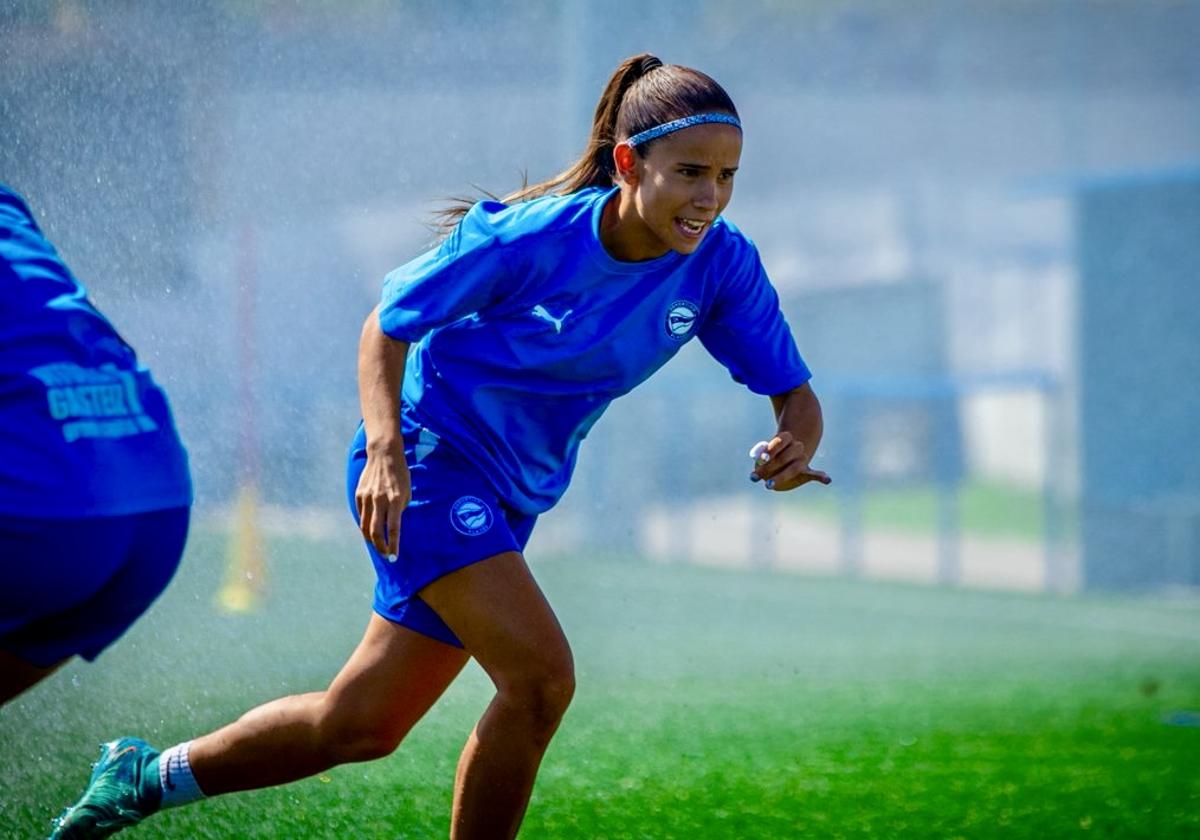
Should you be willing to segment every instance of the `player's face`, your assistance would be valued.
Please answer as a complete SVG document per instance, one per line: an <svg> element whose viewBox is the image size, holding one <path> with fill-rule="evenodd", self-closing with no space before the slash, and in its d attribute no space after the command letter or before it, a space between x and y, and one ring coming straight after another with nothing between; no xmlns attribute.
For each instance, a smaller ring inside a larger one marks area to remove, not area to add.
<svg viewBox="0 0 1200 840"><path fill-rule="evenodd" d="M687 255L697 249L713 223L729 202L742 148L742 133L737 127L714 123L693 126L666 136L651 145L645 157L638 157L635 164L637 175L633 188L634 205L645 230L647 248L660 254L673 250Z"/></svg>

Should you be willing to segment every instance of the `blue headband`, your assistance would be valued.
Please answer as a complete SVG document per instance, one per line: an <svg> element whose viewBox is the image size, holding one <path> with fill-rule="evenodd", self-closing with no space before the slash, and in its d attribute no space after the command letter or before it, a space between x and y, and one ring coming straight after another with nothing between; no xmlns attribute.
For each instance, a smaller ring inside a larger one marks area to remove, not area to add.
<svg viewBox="0 0 1200 840"><path fill-rule="evenodd" d="M725 113L713 112L693 115L658 125L638 133L625 140L632 148L671 133L700 124L715 123L727 124L741 129L741 124L737 117Z"/></svg>

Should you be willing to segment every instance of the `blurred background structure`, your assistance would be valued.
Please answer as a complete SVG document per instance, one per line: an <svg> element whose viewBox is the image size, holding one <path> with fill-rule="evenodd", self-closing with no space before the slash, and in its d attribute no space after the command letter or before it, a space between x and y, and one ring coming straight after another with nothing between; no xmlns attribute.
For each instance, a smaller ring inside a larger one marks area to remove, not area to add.
<svg viewBox="0 0 1200 840"><path fill-rule="evenodd" d="M685 3L527 3L421 0L122 2L9 0L0 6L0 178L24 193L65 258L167 387L191 455L202 518L250 508L267 527L351 529L343 490L345 451L357 420L356 339L386 272L432 243L427 223L442 198L481 188L498 193L561 170L581 151L599 90L619 59L643 50L705 70L724 84L742 111L747 139L730 217L758 243L828 412L820 460L836 483L776 497L747 482L749 446L774 428L766 400L744 392L695 344L638 392L616 403L585 444L576 481L559 510L544 518L532 545L567 551L1032 590L1200 586L1200 456L1190 433L1200 418L1200 332L1195 325L1200 270L1200 3L1178 0L1018 2L696 1Z"/></svg>

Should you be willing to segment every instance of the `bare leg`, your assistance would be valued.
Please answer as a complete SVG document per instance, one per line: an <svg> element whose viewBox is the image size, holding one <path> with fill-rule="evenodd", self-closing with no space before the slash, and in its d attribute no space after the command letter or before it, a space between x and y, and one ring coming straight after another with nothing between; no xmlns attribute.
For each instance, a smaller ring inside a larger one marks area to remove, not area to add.
<svg viewBox="0 0 1200 840"><path fill-rule="evenodd" d="M571 652L555 615L519 554L511 551L462 569L427 586L420 594L455 632L497 686L496 695L469 738L458 764L450 836L456 840L514 837L524 816L540 761L574 693L574 673Z"/></svg>
<svg viewBox="0 0 1200 840"><path fill-rule="evenodd" d="M63 660L51 666L37 666L5 651L0 651L0 705L6 703L51 674L64 664L68 660Z"/></svg>
<svg viewBox="0 0 1200 840"><path fill-rule="evenodd" d="M249 711L238 720L191 743L189 758L196 781L207 795L272 786L304 778L338 764L368 760L390 754L463 668L469 656L463 651L372 615L362 641L327 690L277 699Z"/></svg>

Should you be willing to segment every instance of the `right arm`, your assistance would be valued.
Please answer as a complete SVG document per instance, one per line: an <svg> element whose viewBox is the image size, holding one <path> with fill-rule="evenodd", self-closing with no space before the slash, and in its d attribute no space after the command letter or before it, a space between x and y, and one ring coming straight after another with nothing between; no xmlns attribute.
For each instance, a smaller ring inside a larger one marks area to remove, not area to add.
<svg viewBox="0 0 1200 840"><path fill-rule="evenodd" d="M378 306L365 320L360 339L358 357L358 379L360 404L367 440L367 463L360 477L355 496L362 534L385 557L392 558L398 553L400 517L411 496L410 481L400 429L400 393L409 343L390 338L380 328Z"/></svg>
<svg viewBox="0 0 1200 840"><path fill-rule="evenodd" d="M437 247L389 273L384 282L383 303L372 312L363 325L357 358L360 401L367 442L367 462L354 495L363 535L385 558L398 554L400 516L412 496L400 427L400 395L409 341L485 308L493 301L504 297L511 282L498 232L509 209L491 201L473 206L450 236Z"/></svg>

